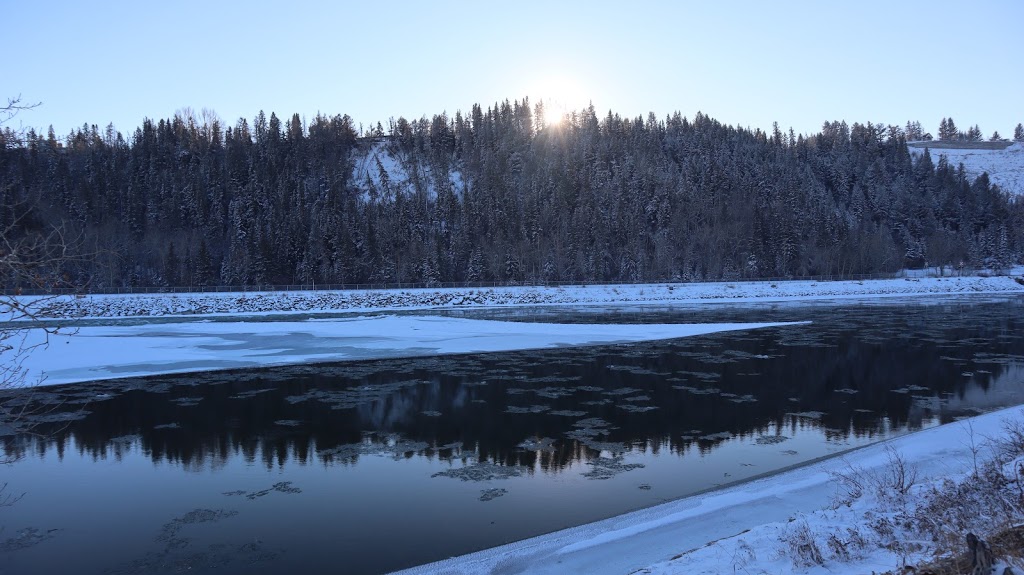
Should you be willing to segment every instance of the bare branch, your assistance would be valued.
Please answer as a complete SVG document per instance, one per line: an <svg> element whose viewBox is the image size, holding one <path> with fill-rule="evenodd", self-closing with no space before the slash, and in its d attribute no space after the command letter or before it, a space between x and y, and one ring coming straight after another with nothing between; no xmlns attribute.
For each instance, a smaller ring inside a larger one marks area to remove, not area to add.
<svg viewBox="0 0 1024 575"><path fill-rule="evenodd" d="M29 103L24 102L20 93L18 96L7 99L7 104L0 107L0 125L5 124L19 114L20 112L33 109L41 105L41 102Z"/></svg>

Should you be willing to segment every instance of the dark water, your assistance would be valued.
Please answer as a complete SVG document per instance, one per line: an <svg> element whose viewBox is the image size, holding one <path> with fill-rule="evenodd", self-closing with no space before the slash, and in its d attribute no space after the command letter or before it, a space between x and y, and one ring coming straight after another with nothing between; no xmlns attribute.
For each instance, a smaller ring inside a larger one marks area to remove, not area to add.
<svg viewBox="0 0 1024 575"><path fill-rule="evenodd" d="M1023 299L985 297L926 304L903 300L860 306L838 304L652 308L593 311L567 309L474 311L461 315L529 321L598 322L687 322L812 320L812 324L642 344L374 362L112 381L48 388L15 396L27 408L20 422L36 424L29 435L6 428L6 455L16 461L0 468L7 495L22 497L0 511L0 573L270 573L293 572L379 573L460 554L645 507L989 409L1024 403Z"/></svg>

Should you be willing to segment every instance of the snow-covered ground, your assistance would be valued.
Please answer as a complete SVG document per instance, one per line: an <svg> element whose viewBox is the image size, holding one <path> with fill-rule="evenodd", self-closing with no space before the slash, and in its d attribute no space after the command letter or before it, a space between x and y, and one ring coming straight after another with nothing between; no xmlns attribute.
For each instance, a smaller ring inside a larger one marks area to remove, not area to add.
<svg viewBox="0 0 1024 575"><path fill-rule="evenodd" d="M507 545L402 571L403 575L563 574L568 573L673 575L739 573L764 574L796 573L837 575L896 572L905 565L914 565L931 558L928 546L914 552L886 547L886 539L900 536L898 526L892 536L878 526L920 506L930 489L946 479L961 480L971 473L975 462L985 460L993 446L984 438L1000 437L1006 419L1024 422L1024 412L1014 407L904 436L821 462L758 480ZM870 489L875 478L884 483L896 457L918 475L906 498L896 501ZM852 474L866 483L864 495L851 501L836 476ZM820 563L810 558L814 548L820 552Z"/></svg>
<svg viewBox="0 0 1024 575"><path fill-rule="evenodd" d="M134 295L95 295L82 298L62 297L46 301L38 312L40 318L102 318L160 316L205 316L266 313L371 312L398 310L511 306L619 304L668 304L763 301L787 301L848 298L870 298L995 293L1024 293L1024 286L1012 276L993 277L912 277L882 280L840 281L721 282L715 283L624 285L592 285L549 287L520 286L516 287L330 291L217 293Z"/></svg>
<svg viewBox="0 0 1024 575"><path fill-rule="evenodd" d="M1015 195L1024 195L1024 143L1017 142L1002 150L989 150L979 149L935 148L929 149L933 162L937 162L940 156L946 156L951 166L955 167L963 163L966 170L972 180L984 172L988 173L992 183L996 184L1005 191ZM925 148L910 147L910 153L917 155L922 154Z"/></svg>

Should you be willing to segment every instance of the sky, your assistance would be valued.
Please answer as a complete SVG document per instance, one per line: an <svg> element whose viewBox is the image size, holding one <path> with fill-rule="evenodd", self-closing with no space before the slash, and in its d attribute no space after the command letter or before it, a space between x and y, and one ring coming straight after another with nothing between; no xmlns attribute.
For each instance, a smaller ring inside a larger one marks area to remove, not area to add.
<svg viewBox="0 0 1024 575"><path fill-rule="evenodd" d="M283 117L346 114L365 127L397 117L416 118L527 97L572 109L593 104L600 118L611 111L625 117L680 113L691 118L700 111L726 124L770 130L774 122L803 134L817 132L826 120L900 125L915 119L934 134L942 117L952 117L962 129L977 123L987 138L995 129L1007 137L1024 117L1024 67L1019 60L1024 4L1018 0L930 1L859 0L855 2L730 0L690 2L681 0L480 2L456 0L292 1L286 3L177 0L169 2L53 0L48 2L9 2L0 7L8 51L0 72L0 97L41 104L7 122L8 128L53 127L59 137L84 124L113 125L128 136L146 119L168 118L181 108L212 109L228 126L263 111Z"/></svg>

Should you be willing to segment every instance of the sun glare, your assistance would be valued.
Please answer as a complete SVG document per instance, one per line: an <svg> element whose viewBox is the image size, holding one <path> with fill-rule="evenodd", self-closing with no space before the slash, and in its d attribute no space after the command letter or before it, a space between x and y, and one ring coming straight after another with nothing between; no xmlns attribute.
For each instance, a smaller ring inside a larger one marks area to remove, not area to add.
<svg viewBox="0 0 1024 575"><path fill-rule="evenodd" d="M563 75L554 75L539 83L531 93L531 99L543 102L544 109L543 120L546 125L551 126L561 125L569 114L586 106L586 98L580 88L570 79Z"/></svg>

